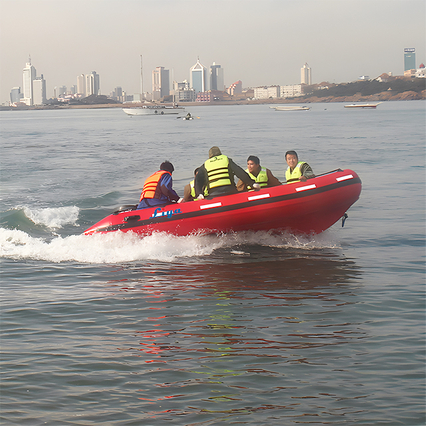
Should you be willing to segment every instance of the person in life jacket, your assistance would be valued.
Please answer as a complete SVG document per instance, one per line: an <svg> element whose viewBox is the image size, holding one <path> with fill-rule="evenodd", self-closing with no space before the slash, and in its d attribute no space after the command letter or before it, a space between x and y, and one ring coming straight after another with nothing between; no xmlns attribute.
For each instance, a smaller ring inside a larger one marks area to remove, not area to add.
<svg viewBox="0 0 426 426"><path fill-rule="evenodd" d="M163 206L171 203L176 202L180 199L177 193L172 188L173 183L172 178L172 174L174 170L174 166L168 161L164 161L160 166L160 170L156 172L147 178L144 184L139 203L136 209L142 209L152 207Z"/></svg>
<svg viewBox="0 0 426 426"><path fill-rule="evenodd" d="M241 167L236 164L228 157L222 154L220 150L216 145L209 150L209 159L200 167L196 176L195 177L195 193L198 199L202 198L206 188L210 198L221 195L233 194L237 192L234 180L234 174L247 185L252 187L255 182L255 180L250 177Z"/></svg>
<svg viewBox="0 0 426 426"><path fill-rule="evenodd" d="M193 201L197 199L195 191L195 177L199 171L199 167L194 170L194 179L184 187L184 194L182 202L184 202ZM203 196L208 196L207 188L205 188Z"/></svg>
<svg viewBox="0 0 426 426"><path fill-rule="evenodd" d="M285 157L288 167L285 173L286 183L293 183L301 181L305 182L306 180L315 176L311 167L305 162L299 161L297 153L292 150L286 152Z"/></svg>
<svg viewBox="0 0 426 426"><path fill-rule="evenodd" d="M269 169L265 168L260 165L260 159L256 156L250 155L247 160L247 167L246 171L253 180L260 185L261 188L265 187L269 187L281 185L281 183L272 173ZM237 184L237 190L240 191L253 190L253 188L247 185L240 179Z"/></svg>

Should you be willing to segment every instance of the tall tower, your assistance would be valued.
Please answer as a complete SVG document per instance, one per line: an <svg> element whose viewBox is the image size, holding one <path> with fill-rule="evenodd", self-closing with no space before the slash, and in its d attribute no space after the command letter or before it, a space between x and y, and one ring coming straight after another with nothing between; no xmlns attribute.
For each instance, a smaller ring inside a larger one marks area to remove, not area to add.
<svg viewBox="0 0 426 426"><path fill-rule="evenodd" d="M301 84L311 85L312 83L312 78L311 67L310 69L307 63L305 63L303 67L301 69Z"/></svg>
<svg viewBox="0 0 426 426"><path fill-rule="evenodd" d="M197 62L194 66L190 68L190 86L194 89L195 93L207 91L207 70L200 62L198 57Z"/></svg>
<svg viewBox="0 0 426 426"><path fill-rule="evenodd" d="M415 50L415 48L405 48L404 51L404 72L408 70L415 69L416 69Z"/></svg>
<svg viewBox="0 0 426 426"><path fill-rule="evenodd" d="M169 70L164 69L164 67L156 67L152 72L152 92L154 100L159 100L165 96L168 96L170 93L169 74Z"/></svg>
<svg viewBox="0 0 426 426"><path fill-rule="evenodd" d="M87 96L94 95L99 95L100 93L100 82L99 75L94 71L92 71L92 73L85 76L85 87L86 91L85 95Z"/></svg>
<svg viewBox="0 0 426 426"><path fill-rule="evenodd" d="M36 77L36 71L35 67L31 65L31 57L26 64L25 68L23 70L23 97L22 101L27 105L32 106L33 104L33 81Z"/></svg>
<svg viewBox="0 0 426 426"><path fill-rule="evenodd" d="M22 94L20 91L20 87L13 87L10 93L10 101L13 105L13 103L17 103L21 101Z"/></svg>
<svg viewBox="0 0 426 426"><path fill-rule="evenodd" d="M80 74L82 75L77 76L77 93L83 96L84 98L86 95L86 89L85 78L84 74Z"/></svg>
<svg viewBox="0 0 426 426"><path fill-rule="evenodd" d="M213 90L223 91L224 89L224 71L222 67L221 69L221 65L217 65L215 62L210 67L210 89Z"/></svg>
<svg viewBox="0 0 426 426"><path fill-rule="evenodd" d="M36 77L33 81L33 105L42 105L46 104L47 100L46 95L46 82L43 77L43 73L40 77Z"/></svg>

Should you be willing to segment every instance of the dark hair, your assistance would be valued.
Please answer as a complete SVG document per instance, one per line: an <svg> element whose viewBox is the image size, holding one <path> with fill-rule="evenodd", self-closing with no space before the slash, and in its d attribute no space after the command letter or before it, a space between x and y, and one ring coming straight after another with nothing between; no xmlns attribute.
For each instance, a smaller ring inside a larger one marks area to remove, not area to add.
<svg viewBox="0 0 426 426"><path fill-rule="evenodd" d="M285 155L285 160L287 156L288 155L292 155L296 156L297 160L298 159L298 155L297 155L296 151L292 150L288 151L287 151Z"/></svg>
<svg viewBox="0 0 426 426"><path fill-rule="evenodd" d="M254 163L258 165L260 164L260 160L257 156L251 155L247 158L247 162L249 161L253 161Z"/></svg>
<svg viewBox="0 0 426 426"><path fill-rule="evenodd" d="M172 163L167 160L160 164L160 170L168 171L168 172L172 173L174 171L174 167Z"/></svg>

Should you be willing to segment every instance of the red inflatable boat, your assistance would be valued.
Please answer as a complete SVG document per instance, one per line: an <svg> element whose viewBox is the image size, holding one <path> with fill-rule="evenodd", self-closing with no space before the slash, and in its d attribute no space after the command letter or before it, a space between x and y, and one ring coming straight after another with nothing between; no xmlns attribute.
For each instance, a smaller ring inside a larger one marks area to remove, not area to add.
<svg viewBox="0 0 426 426"><path fill-rule="evenodd" d="M194 234L214 234L244 231L264 231L302 233L306 234L319 233L329 228L341 218L346 216L346 211L358 200L361 190L361 180L354 171L339 169L302 182L288 184L247 192L178 204L174 203L166 206L135 210L135 206L125 206L100 221L85 231L84 234L104 233L118 231L132 231L143 236L158 232L164 232L179 236Z"/></svg>

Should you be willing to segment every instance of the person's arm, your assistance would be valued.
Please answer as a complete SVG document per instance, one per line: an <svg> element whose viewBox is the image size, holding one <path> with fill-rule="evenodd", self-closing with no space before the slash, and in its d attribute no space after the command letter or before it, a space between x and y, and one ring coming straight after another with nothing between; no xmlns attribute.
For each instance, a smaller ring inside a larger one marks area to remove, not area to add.
<svg viewBox="0 0 426 426"><path fill-rule="evenodd" d="M197 198L200 194L204 196L204 189L207 185L208 179L207 170L206 170L204 165L202 165L199 169L195 177L194 181L195 193Z"/></svg>
<svg viewBox="0 0 426 426"><path fill-rule="evenodd" d="M315 176L311 167L306 163L304 163L301 167L301 172L302 176L306 177L308 179L314 177L316 177Z"/></svg>
<svg viewBox="0 0 426 426"><path fill-rule="evenodd" d="M161 179L160 186L161 191L163 195L167 197L170 201L178 201L180 197L178 195L173 189L172 186L172 177L168 174L164 174Z"/></svg>
<svg viewBox="0 0 426 426"><path fill-rule="evenodd" d="M191 194L191 186L192 185L188 184L184 187L184 191L183 202L186 202L193 201L193 198Z"/></svg>
<svg viewBox="0 0 426 426"><path fill-rule="evenodd" d="M248 186L252 186L255 182L254 180L250 178L250 176L246 173L244 169L243 169L232 161L233 160L229 158L229 166L231 170L238 178L242 180L242 182Z"/></svg>
<svg viewBox="0 0 426 426"><path fill-rule="evenodd" d="M281 185L281 183L272 173L269 169L266 169L268 180L268 186L273 187L271 186L276 186Z"/></svg>
<svg viewBox="0 0 426 426"><path fill-rule="evenodd" d="M239 192L246 191L247 189L247 187L241 179L239 179L237 183L237 189Z"/></svg>

